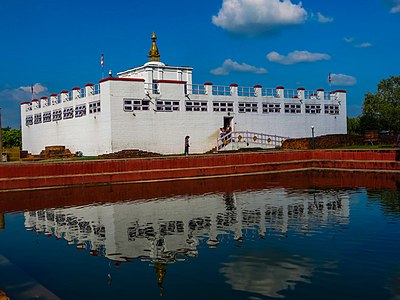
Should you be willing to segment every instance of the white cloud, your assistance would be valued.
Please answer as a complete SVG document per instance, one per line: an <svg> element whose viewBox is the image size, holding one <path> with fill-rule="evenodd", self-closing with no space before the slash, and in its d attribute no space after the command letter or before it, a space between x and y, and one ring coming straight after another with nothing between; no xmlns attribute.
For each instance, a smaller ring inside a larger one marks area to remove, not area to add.
<svg viewBox="0 0 400 300"><path fill-rule="evenodd" d="M36 83L32 86L22 86L18 89L20 89L28 93L31 93L33 86L33 93L35 94L39 94L47 91L47 87L44 86L39 83Z"/></svg>
<svg viewBox="0 0 400 300"><path fill-rule="evenodd" d="M319 12L318 11L317 16L318 22L323 23L329 23L334 21L334 19L330 17L327 17L323 15Z"/></svg>
<svg viewBox="0 0 400 300"><path fill-rule="evenodd" d="M222 8L219 11L217 16L213 16L212 19L213 24L233 33L247 35L257 35L274 31L286 26L296 25L304 23L307 18L307 11L302 7L302 3L294 4L289 0L223 0Z"/></svg>
<svg viewBox="0 0 400 300"><path fill-rule="evenodd" d="M244 63L239 63L230 59L226 59L221 67L219 67L210 71L212 74L217 75L227 75L231 73L229 72L246 72L258 74L264 74L268 73L266 69L265 68L257 67Z"/></svg>
<svg viewBox="0 0 400 300"><path fill-rule="evenodd" d="M331 84L334 86L352 86L356 85L357 81L355 77L349 75L341 74L331 74Z"/></svg>
<svg viewBox="0 0 400 300"><path fill-rule="evenodd" d="M392 3L392 7L390 11L392 13L400 13L400 0L393 0L391 1Z"/></svg>
<svg viewBox="0 0 400 300"><path fill-rule="evenodd" d="M354 47L361 48L369 48L373 46L372 44L368 42L364 42L364 43L359 44Z"/></svg>
<svg viewBox="0 0 400 300"><path fill-rule="evenodd" d="M299 51L297 50L290 53L286 56L282 55L275 51L268 53L266 57L269 61L281 64L288 65L289 65L306 62L314 62L322 60L328 60L331 58L328 54L320 53L312 53L308 51Z"/></svg>
<svg viewBox="0 0 400 300"><path fill-rule="evenodd" d="M344 37L343 40L347 43L352 43L354 40L354 38L352 37Z"/></svg>
<svg viewBox="0 0 400 300"><path fill-rule="evenodd" d="M19 128L20 124L20 111L19 113L20 106L20 102L31 101L32 99L31 86L23 86L13 89L5 89L0 91L0 105L2 109L3 114L2 115L3 127L8 126L15 128ZM36 98L39 98L47 93L48 89L44 86L39 83L33 85L34 92L33 96Z"/></svg>

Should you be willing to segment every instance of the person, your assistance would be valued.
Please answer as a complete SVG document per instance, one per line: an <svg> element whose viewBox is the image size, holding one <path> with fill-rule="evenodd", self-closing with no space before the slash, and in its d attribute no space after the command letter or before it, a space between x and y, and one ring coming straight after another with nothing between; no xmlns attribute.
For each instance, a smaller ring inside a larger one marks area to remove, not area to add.
<svg viewBox="0 0 400 300"><path fill-rule="evenodd" d="M190 148L189 139L191 137L187 136L185 138L185 146L184 155L188 156L189 154L189 146Z"/></svg>
<svg viewBox="0 0 400 300"><path fill-rule="evenodd" d="M222 138L226 133L224 128L220 128L220 138Z"/></svg>

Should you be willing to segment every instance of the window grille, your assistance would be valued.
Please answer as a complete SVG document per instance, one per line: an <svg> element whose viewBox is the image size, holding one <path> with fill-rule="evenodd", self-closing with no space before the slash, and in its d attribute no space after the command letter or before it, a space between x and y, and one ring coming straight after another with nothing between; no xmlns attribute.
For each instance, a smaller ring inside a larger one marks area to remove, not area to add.
<svg viewBox="0 0 400 300"><path fill-rule="evenodd" d="M320 114L321 112L321 105L310 104L306 104L305 107L305 113L308 114Z"/></svg>
<svg viewBox="0 0 400 300"><path fill-rule="evenodd" d="M89 105L89 114L98 113L96 112L101 112L100 103L100 101L96 101L94 102L90 102Z"/></svg>
<svg viewBox="0 0 400 300"><path fill-rule="evenodd" d="M157 100L156 103L156 110L159 111L179 111L179 101L161 100Z"/></svg>
<svg viewBox="0 0 400 300"><path fill-rule="evenodd" d="M254 112L258 112L258 107L257 102L239 102L239 106L238 109L239 113Z"/></svg>
<svg viewBox="0 0 400 300"><path fill-rule="evenodd" d="M233 102L229 101L230 102L224 101L225 102L219 101L214 101L213 104L213 111L216 112L233 112Z"/></svg>
<svg viewBox="0 0 400 300"><path fill-rule="evenodd" d="M299 104L285 104L285 113L288 113L297 114L301 113L301 105Z"/></svg>
<svg viewBox="0 0 400 300"><path fill-rule="evenodd" d="M48 112L44 112L43 115L43 123L51 122L51 113L49 110Z"/></svg>
<svg viewBox="0 0 400 300"><path fill-rule="evenodd" d="M53 121L57 121L62 119L62 113L61 109L56 109L58 110L53 110L52 115L52 119Z"/></svg>
<svg viewBox="0 0 400 300"><path fill-rule="evenodd" d="M278 103L264 103L262 104L263 108L263 113L280 113L281 109L281 105Z"/></svg>
<svg viewBox="0 0 400 300"><path fill-rule="evenodd" d="M79 117L86 116L86 104L83 104L75 106L75 117Z"/></svg>
<svg viewBox="0 0 400 300"><path fill-rule="evenodd" d="M63 109L63 119L69 119L73 118L74 114L74 112L73 107L67 107Z"/></svg>
<svg viewBox="0 0 400 300"><path fill-rule="evenodd" d="M150 100L144 99L134 99L124 98L123 106L123 110L127 112L137 111L139 110L148 111L150 107Z"/></svg>
<svg viewBox="0 0 400 300"><path fill-rule="evenodd" d="M207 107L208 105L207 101L186 101L185 103L186 111L207 111Z"/></svg>
<svg viewBox="0 0 400 300"><path fill-rule="evenodd" d="M28 115L27 117L26 115L26 126L32 125L33 123L33 116L32 115Z"/></svg>
<svg viewBox="0 0 400 300"><path fill-rule="evenodd" d="M34 116L34 124L37 124L42 123L42 114L40 113L36 114Z"/></svg>
<svg viewBox="0 0 400 300"><path fill-rule="evenodd" d="M339 105L332 105L326 104L325 107L325 114L327 114L338 115L339 113Z"/></svg>

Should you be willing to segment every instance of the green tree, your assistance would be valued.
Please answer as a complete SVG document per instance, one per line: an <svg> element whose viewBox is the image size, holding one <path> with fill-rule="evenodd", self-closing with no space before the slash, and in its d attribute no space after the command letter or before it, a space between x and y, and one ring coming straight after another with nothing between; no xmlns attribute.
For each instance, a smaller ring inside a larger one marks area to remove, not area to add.
<svg viewBox="0 0 400 300"><path fill-rule="evenodd" d="M363 114L361 117L360 123L364 130L369 129L388 130L396 133L400 133L400 76L394 76L380 81L377 92L373 94L370 92L365 95L363 106Z"/></svg>
<svg viewBox="0 0 400 300"><path fill-rule="evenodd" d="M354 135L358 135L362 133L361 130L360 121L360 117L356 117L352 118L348 117L347 120L347 126L348 134Z"/></svg>
<svg viewBox="0 0 400 300"><path fill-rule="evenodd" d="M22 143L21 130L16 129L12 129L9 127L2 129L2 137L3 147L6 148L17 147L21 147Z"/></svg>

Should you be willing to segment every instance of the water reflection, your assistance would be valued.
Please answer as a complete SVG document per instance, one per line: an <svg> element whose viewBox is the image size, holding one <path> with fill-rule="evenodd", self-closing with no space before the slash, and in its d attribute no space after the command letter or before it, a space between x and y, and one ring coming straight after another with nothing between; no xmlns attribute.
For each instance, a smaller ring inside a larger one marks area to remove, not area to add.
<svg viewBox="0 0 400 300"><path fill-rule="evenodd" d="M319 231L322 227L337 224L347 224L349 220L349 194L343 191L320 191L296 192L281 188L256 191L231 192L190 196L177 196L164 199L117 203L113 204L37 210L24 213L24 228L59 240L63 239L80 250L87 250L91 256L104 256L117 266L135 259L150 262L157 276L157 282L161 295L168 264L179 262L198 256L201 243L211 248L218 247L221 242L234 239L238 241L267 238L267 234L275 234L284 236L289 231L312 235ZM225 277L233 289L247 291L271 297L278 297L281 290L292 288L299 282L307 282L307 278L314 270L309 258L286 254L281 249L271 252L237 258L231 257L232 262L226 262L220 271ZM109 284L113 279L109 273Z"/></svg>
<svg viewBox="0 0 400 300"><path fill-rule="evenodd" d="M229 284L236 290L250 292L276 298L284 298L279 292L289 289L294 289L297 283L302 282L307 283L311 282L308 279L313 272L314 268L310 259L299 255L291 255L281 248L279 249L272 249L266 253L251 253L251 255L238 257L232 257L235 262L225 263L223 268L219 271L225 275Z"/></svg>

